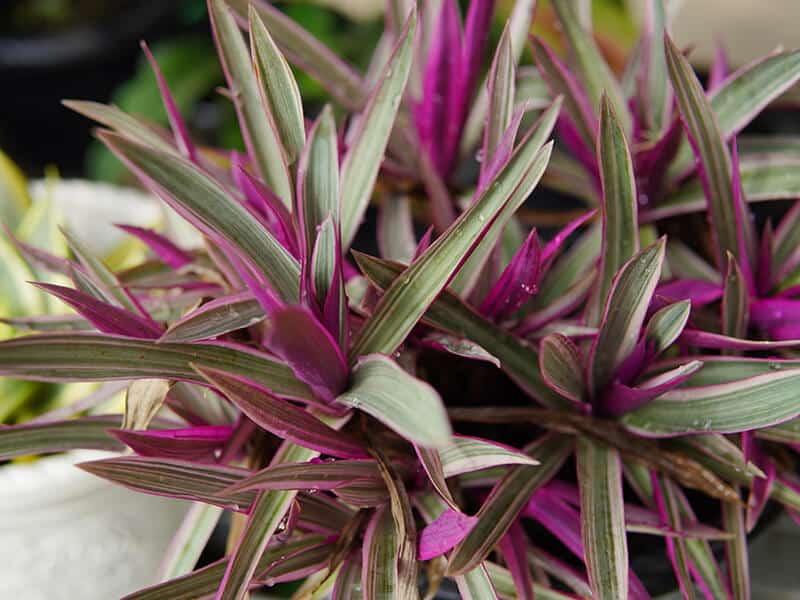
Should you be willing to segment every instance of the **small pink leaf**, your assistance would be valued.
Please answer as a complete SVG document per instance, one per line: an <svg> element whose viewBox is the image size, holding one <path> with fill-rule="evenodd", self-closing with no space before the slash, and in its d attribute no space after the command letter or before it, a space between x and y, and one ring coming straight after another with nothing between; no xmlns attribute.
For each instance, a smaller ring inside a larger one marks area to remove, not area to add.
<svg viewBox="0 0 800 600"><path fill-rule="evenodd" d="M452 509L448 509L420 533L418 559L423 560L429 560L445 553L457 545L469 532L477 521L477 517L467 515Z"/></svg>

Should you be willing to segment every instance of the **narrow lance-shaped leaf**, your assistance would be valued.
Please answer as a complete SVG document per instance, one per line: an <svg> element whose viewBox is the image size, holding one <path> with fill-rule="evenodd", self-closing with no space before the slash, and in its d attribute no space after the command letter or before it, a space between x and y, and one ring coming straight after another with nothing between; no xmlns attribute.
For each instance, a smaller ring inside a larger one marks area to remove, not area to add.
<svg viewBox="0 0 800 600"><path fill-rule="evenodd" d="M478 438L459 436L454 436L450 445L438 451L442 463L444 476L449 477L490 468L502 465L513 465L517 464L534 466L539 464L538 460L516 449Z"/></svg>
<svg viewBox="0 0 800 600"><path fill-rule="evenodd" d="M509 37L514 64L519 62L528 37L535 10L536 0L519 0L513 4L508 22L509 26ZM478 86L478 91L463 129L461 140L460 151L462 155L472 152L479 143L483 132L489 103L488 96L488 86L486 82Z"/></svg>
<svg viewBox="0 0 800 600"><path fill-rule="evenodd" d="M365 101L365 95L361 78L354 70L310 33L302 28L278 8L263 0L229 0L228 4L236 13L242 26L246 26L249 8L252 5L265 24L276 43L292 62L316 78L331 95L342 105L352 110L359 110Z"/></svg>
<svg viewBox="0 0 800 600"><path fill-rule="evenodd" d="M663 0L646 0L643 38L642 59L642 71L639 81L641 104L639 108L643 113L651 135L656 136L663 132L667 124L667 118L670 111L671 90L667 84L668 79L664 49L662 40L665 29L667 17Z"/></svg>
<svg viewBox="0 0 800 600"><path fill-rule="evenodd" d="M10 460L14 457L66 451L77 449L87 449L119 451L125 447L108 432L108 428L119 426L120 418L117 414L98 417L84 417L73 420L0 427L0 460Z"/></svg>
<svg viewBox="0 0 800 600"><path fill-rule="evenodd" d="M408 77L413 53L413 44L416 28L416 11L413 10L400 36L396 47L375 89L359 119L359 124L342 165L340 183L342 242L345 248L350 246L368 204L383 156Z"/></svg>
<svg viewBox="0 0 800 600"><path fill-rule="evenodd" d="M601 311L615 276L622 267L639 249L636 188L631 157L624 133L608 97L604 95L601 102L600 128L596 146L597 158L599 164L603 196L603 243L601 253L601 271L594 301L590 308L588 321L590 325L598 323Z"/></svg>
<svg viewBox="0 0 800 600"><path fill-rule="evenodd" d="M82 316L101 332L128 337L148 339L155 339L161 336L163 329L150 319L146 319L137 314L132 313L122 308L98 300L88 294L64 286L41 283L34 283L35 286L57 297L72 307Z"/></svg>
<svg viewBox="0 0 800 600"><path fill-rule="evenodd" d="M216 596L216 600L243 600L247 594L251 580L256 571L261 557L266 549L268 543L294 501L297 491L271 491L260 494L254 502L249 514L246 526L233 552ZM271 463L275 465L285 462L304 462L316 457L319 453L285 442L283 446L278 452Z"/></svg>
<svg viewBox="0 0 800 600"><path fill-rule="evenodd" d="M380 474L376 461L369 459L361 460L342 460L312 463L286 462L272 465L237 482L225 490L226 494L236 494L243 491L293 489L331 490L356 480L369 479L380 481Z"/></svg>
<svg viewBox="0 0 800 600"><path fill-rule="evenodd" d="M726 552L729 575L734 600L747 600L751 597L750 586L750 574L747 543L747 533L744 520L744 511L741 506L731 502L725 502L722 506L724 526L726 530L735 537L726 542Z"/></svg>
<svg viewBox="0 0 800 600"><path fill-rule="evenodd" d="M723 285L722 308L722 334L730 337L741 338L746 336L748 323L749 301L747 283L735 257L730 252L726 254L727 262L727 268Z"/></svg>
<svg viewBox="0 0 800 600"><path fill-rule="evenodd" d="M201 374L261 428L294 443L322 453L344 458L362 458L368 456L363 446L350 436L334 429L309 412L272 396L250 383L215 369L199 368Z"/></svg>
<svg viewBox="0 0 800 600"><path fill-rule="evenodd" d="M298 218L305 244L305 256L309 257L313 250L318 228L329 215L337 224L339 220L339 176L338 153L335 124L330 106L325 106L309 132L307 143L301 155L298 167Z"/></svg>
<svg viewBox="0 0 800 600"><path fill-rule="evenodd" d="M240 329L253 325L262 321L265 315L263 309L250 292L241 292L234 294L217 298L199 307L171 325L167 331L162 335L159 341L164 342L184 342L209 339Z"/></svg>
<svg viewBox="0 0 800 600"><path fill-rule="evenodd" d="M391 511L388 507L382 507L374 514L365 532L362 550L362 591L364 600L379 600L392 597L398 585L398 560L399 532L397 532Z"/></svg>
<svg viewBox="0 0 800 600"><path fill-rule="evenodd" d="M615 371L633 351L639 339L640 331L651 299L660 275L664 255L665 241L662 237L660 241L645 249L628 261L616 277L606 302L604 314L597 337L593 346L590 361L590 388L594 394L600 391L613 379Z"/></svg>
<svg viewBox="0 0 800 600"><path fill-rule="evenodd" d="M351 386L336 401L369 414L411 441L427 447L444 447L450 443L452 431L440 397L430 385L413 377L386 356L375 354L362 357L353 369Z"/></svg>
<svg viewBox="0 0 800 600"><path fill-rule="evenodd" d="M732 75L718 88L711 94L710 103L722 132L726 139L742 130L766 107L792 86L800 77L800 51L773 54L746 66ZM680 149L670 169L671 174L679 176L692 162L691 148L685 144Z"/></svg>
<svg viewBox="0 0 800 600"><path fill-rule="evenodd" d="M505 132L510 124L515 102L515 63L512 52L510 36L510 24L507 23L501 36L488 78L489 92L489 111L484 132L482 151L481 172L485 169L494 157L497 148Z"/></svg>
<svg viewBox="0 0 800 600"><path fill-rule="evenodd" d="M552 478L566 459L572 448L572 440L564 436L545 437L528 450L530 454L537 457L541 464L535 467L520 466L512 467L504 478L495 486L478 513L478 522L450 556L447 571L449 575L460 575L478 566L505 534L534 491Z"/></svg>
<svg viewBox="0 0 800 600"><path fill-rule="evenodd" d="M625 527L620 458L616 451L579 435L577 442L577 465L581 496L581 528L589 579L595 596L600 600L614 600L628 597L628 554Z"/></svg>
<svg viewBox="0 0 800 600"><path fill-rule="evenodd" d="M530 170L518 186L513 186L506 193L510 196L494 220L487 218L488 228L470 254L463 263L448 286L451 291L465 297L472 292L486 264L502 237L503 233L510 225L514 216L536 186L539 178L536 170ZM522 114L518 108L493 159L493 165L485 171L476 191L476 199L471 208L489 193L490 184L496 183L500 186L505 186L501 172L509 168L514 159L511 153ZM551 133L561 106L561 99L557 98L525 135L516 152L519 153L524 144L526 152L533 152L544 145Z"/></svg>
<svg viewBox="0 0 800 600"><path fill-rule="evenodd" d="M251 5L249 17L252 58L263 99L267 107L274 126L279 136L289 165L294 163L305 145L305 132L302 103L297 83L285 59L273 40L255 8Z"/></svg>
<svg viewBox="0 0 800 600"><path fill-rule="evenodd" d="M547 83L551 93L555 97L560 96L564 98L564 108L570 120L569 123L576 128L581 140L586 148L591 147L596 137L596 122L595 113L584 88L550 47L538 38L533 38L532 45L535 58L542 76Z"/></svg>
<svg viewBox="0 0 800 600"><path fill-rule="evenodd" d="M514 313L532 296L536 293L541 267L541 252L537 231L533 229L516 253L497 281L491 289L481 305L481 312L491 318L499 319Z"/></svg>
<svg viewBox="0 0 800 600"><path fill-rule="evenodd" d="M508 201L510 195L523 191L525 196L536 186L546 166L552 147L551 143L540 150L535 135L529 135L507 165L478 200L401 275L383 295L371 317L367 320L350 349L351 362L361 355L373 352L392 353L402 342L436 297L446 286Z"/></svg>
<svg viewBox="0 0 800 600"><path fill-rule="evenodd" d="M385 196L382 202L378 218L378 241L381 257L405 263L409 263L413 260L417 243L415 237L410 198L406 195L390 194Z"/></svg>
<svg viewBox="0 0 800 600"><path fill-rule="evenodd" d="M689 319L691 308L691 303L688 299L667 306L657 311L648 322L644 334L644 339L649 356L655 357L672 345L680 335Z"/></svg>
<svg viewBox="0 0 800 600"><path fill-rule="evenodd" d="M112 105L106 105L94 102L73 100L65 100L61 103L68 108L110 128L115 131L161 151L176 153L176 148L168 141L168 132L161 130L156 130L151 126Z"/></svg>
<svg viewBox="0 0 800 600"><path fill-rule="evenodd" d="M721 260L730 251L741 264L746 261L752 266L752 257L741 253L736 214L746 214L746 207L742 206L743 200L735 195L732 186L732 171L730 155L712 108L689 63L669 38L665 37L667 65L685 127L700 162L700 174L703 181L717 244L718 255ZM752 248L752 233L748 221L743 226L742 233L746 248ZM738 199L739 206L735 205Z"/></svg>
<svg viewBox="0 0 800 600"><path fill-rule="evenodd" d="M663 520L673 528L678 530L682 528L680 508L676 499L672 481L664 476L657 476L651 473L653 497ZM666 538L667 552L672 563L676 578L683 596L689 600L696 600L695 589L690 576L688 550L684 541L680 539L674 539Z"/></svg>
<svg viewBox="0 0 800 600"><path fill-rule="evenodd" d="M151 319L131 294L122 286L117 278L103 262L91 252L87 245L72 232L66 229L62 229L62 233L67 240L69 247L78 259L85 271L86 276L99 292L98 298L119 306L133 313L137 313L146 319Z"/></svg>
<svg viewBox="0 0 800 600"><path fill-rule="evenodd" d="M533 600L534 596L533 581L527 555L528 550L527 535L518 519L512 524L510 529L501 540L499 546L506 564L512 575L519 600Z"/></svg>
<svg viewBox="0 0 800 600"><path fill-rule="evenodd" d="M668 392L644 406L623 416L622 421L627 428L647 437L670 437L683 434L708 432L733 433L775 425L792 418L800 414L800 403L794 390L800 379L800 369L768 373L740 379L735 381L702 387L686 387Z"/></svg>
<svg viewBox="0 0 800 600"><path fill-rule="evenodd" d="M310 389L298 380L287 366L266 355L248 349L212 344L155 343L148 341L91 334L43 334L0 342L0 375L22 379L63 382L67 381L148 379L157 378L197 382L205 381L191 368L193 364L207 368L212 368L247 378L277 394L298 398L310 398Z"/></svg>
<svg viewBox="0 0 800 600"><path fill-rule="evenodd" d="M298 263L277 239L273 236L236 200L214 179L186 161L176 156L160 153L118 136L102 135L102 139L117 156L154 187L164 201L213 239L221 238L236 248L261 271L284 301L293 302L299 298L300 269Z"/></svg>
<svg viewBox="0 0 800 600"><path fill-rule="evenodd" d="M597 110L604 90L622 125L623 131L631 132L631 118L621 89L609 67L594 42L590 34L583 29L575 15L572 3L568 0L554 0L553 5L570 46L575 55L579 71L587 90L592 106Z"/></svg>
<svg viewBox="0 0 800 600"><path fill-rule="evenodd" d="M271 122L264 105L254 73L251 57L244 39L228 6L224 0L208 0L210 17L219 54L233 96L235 106L248 152L263 178L269 186L282 200L285 206L292 207L292 185L279 133Z"/></svg>
<svg viewBox="0 0 800 600"><path fill-rule="evenodd" d="M545 382L560 395L579 405L585 400L586 388L582 366L583 362L579 350L568 337L555 333L547 336L542 340L540 348L539 365Z"/></svg>
<svg viewBox="0 0 800 600"><path fill-rule="evenodd" d="M181 115L170 90L166 80L161 71L155 59L146 43L143 40L140 45L147 58L156 79L168 119L173 132L176 144L184 156L193 162L196 158L196 150L190 136L185 122Z"/></svg>

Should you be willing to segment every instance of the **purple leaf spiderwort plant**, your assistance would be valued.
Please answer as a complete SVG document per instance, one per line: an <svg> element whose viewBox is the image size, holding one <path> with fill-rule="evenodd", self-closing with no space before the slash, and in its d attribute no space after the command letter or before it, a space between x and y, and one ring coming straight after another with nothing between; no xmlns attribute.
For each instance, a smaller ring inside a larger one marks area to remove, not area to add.
<svg viewBox="0 0 800 600"><path fill-rule="evenodd" d="M246 145L245 154L204 147L194 142L152 57L172 131L160 131L111 106L72 100L65 104L102 125L97 135L149 189L204 235L204 247L190 252L155 231L122 226L151 249L150 261L115 274L66 231L73 260L58 261L19 243L24 258L69 277L74 287L37 284L72 307L84 332L49 331L0 343L0 375L41 381L130 380L124 418L83 416L85 401L51 419L0 429L0 458L91 448L129 452L80 466L88 472L138 491L194 501L159 571L160 582L128 597L139 600L172 597L242 599L255 587L302 580L297 597L419 598L450 577L464 598L649 598L651 582L635 570L631 532L660 538L684 596L749 598L746 538L770 498L800 515L800 482L791 465L800 439L798 285L800 210L793 206L774 229L768 223L757 237L748 203L797 196L796 142L747 137L745 125L800 78L800 55L779 52L730 75L720 60L707 92L667 36L663 2L649 0L642 36L624 82L617 81L568 0L552 0L574 62L566 62L538 39L531 40L536 67L517 67L535 2L518 0L496 48L486 47L493 2L473 0L462 21L457 2L388 2L386 28L368 72L361 75L265 1L208 0L213 32ZM546 243L517 217L534 190L545 185L578 197L587 208ZM228 556L196 571L194 566L223 509L236 515ZM317 77L335 102L308 120L289 62ZM378 258L352 250L368 205L379 203ZM703 210L709 214L708 246L682 236L669 224ZM720 566L710 542L724 544L726 568ZM430 590L420 590L419 569L427 569ZM463 168L480 156L475 174Z"/></svg>

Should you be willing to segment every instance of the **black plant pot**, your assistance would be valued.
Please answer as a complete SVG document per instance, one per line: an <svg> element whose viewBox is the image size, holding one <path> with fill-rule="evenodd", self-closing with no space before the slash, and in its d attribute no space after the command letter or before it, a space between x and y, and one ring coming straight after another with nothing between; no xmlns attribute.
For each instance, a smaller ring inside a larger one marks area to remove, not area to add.
<svg viewBox="0 0 800 600"><path fill-rule="evenodd" d="M28 172L38 176L46 164L57 164L65 175L81 175L84 151L90 141L88 121L61 106L60 101L65 98L107 100L114 88L132 75L140 50L138 44L140 39L152 39L173 26L177 3L145 0L125 0L113 3L114 10L105 8L90 21L76 20L65 27L47 30L33 28L12 31L6 22L0 32L0 85L4 91L0 98L0 147L14 158ZM8 2L0 11L0 16L12 14L16 2Z"/></svg>

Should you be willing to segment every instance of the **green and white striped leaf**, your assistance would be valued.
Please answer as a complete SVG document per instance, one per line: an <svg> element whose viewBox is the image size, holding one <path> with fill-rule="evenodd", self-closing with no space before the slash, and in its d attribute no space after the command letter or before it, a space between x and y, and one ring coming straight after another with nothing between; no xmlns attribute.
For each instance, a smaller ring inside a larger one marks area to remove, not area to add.
<svg viewBox="0 0 800 600"><path fill-rule="evenodd" d="M452 431L441 399L433 387L409 374L388 357L377 354L361 357L353 370L351 387L338 397L337 401L371 415L409 440L422 446L441 448L451 443Z"/></svg>
<svg viewBox="0 0 800 600"><path fill-rule="evenodd" d="M276 238L269 233L247 210L244 206L230 195L221 184L189 162L177 156L163 153L140 145L122 137L107 135L102 138L115 154L156 183L156 190L169 205L178 204L181 210L189 213L207 233L223 238L243 253L260 271L267 278L281 298L287 302L296 302L299 297L300 268L298 263Z"/></svg>
<svg viewBox="0 0 800 600"><path fill-rule="evenodd" d="M508 22L502 33L493 61L488 82L490 92L489 99L489 109L484 134L482 161L487 164L491 161L499 144L511 121L515 105L515 62L512 51L510 36L510 26Z"/></svg>
<svg viewBox="0 0 800 600"><path fill-rule="evenodd" d="M686 387L668 392L640 408L628 413L620 419L628 429L649 437L668 437L691 433L713 432L730 433L759 429L778 424L800 415L800 398L796 392L796 387L800 382L800 370L794 369L747 377L747 373L740 373L740 380L701 387Z"/></svg>
<svg viewBox="0 0 800 600"><path fill-rule="evenodd" d="M731 78L711 96L710 103L720 128L726 139L741 130L757 116L763 109L789 89L800 77L800 51L773 54L741 70L736 76ZM688 143L684 143L679 150L670 169L670 175L677 176L693 163L692 151Z"/></svg>
<svg viewBox="0 0 800 600"><path fill-rule="evenodd" d="M668 548L672 546L673 554L672 559L675 572L681 592L687 600L695 600L696 596L694 585L691 578L689 568L689 554L685 540L680 537L667 541ZM663 509L667 516L669 525L673 530L682 531L681 512L673 482L662 475L658 475L658 483L663 499Z"/></svg>
<svg viewBox="0 0 800 600"><path fill-rule="evenodd" d="M622 469L618 452L581 435L577 437L577 465L580 496L582 537L585 550L585 560L593 595L599 600L616 600L628 597L628 581L629 571L622 485Z"/></svg>
<svg viewBox="0 0 800 600"><path fill-rule="evenodd" d="M279 133L270 121L254 72L251 56L246 43L228 6L224 0L209 0L209 12L220 57L234 100L246 146L260 174L269 187L283 202L287 208L292 209L292 183Z"/></svg>
<svg viewBox="0 0 800 600"><path fill-rule="evenodd" d="M342 163L340 184L342 241L343 248L349 247L360 224L372 194L374 185L404 91L413 57L413 43L415 35L417 18L414 9L399 37L394 51L363 112L358 117L358 125Z"/></svg>
<svg viewBox="0 0 800 600"><path fill-rule="evenodd" d="M729 337L744 338L747 332L749 309L749 296L746 281L736 259L731 253L727 253L726 258L727 268L723 284L722 309L722 334Z"/></svg>
<svg viewBox="0 0 800 600"><path fill-rule="evenodd" d="M0 427L0 460L8 460L15 457L66 451L76 449L87 449L120 451L125 448L124 444L108 433L108 429L120 426L120 419L118 415L96 417L85 417L73 420L48 422L7 427Z"/></svg>
<svg viewBox="0 0 800 600"><path fill-rule="evenodd" d="M604 314L592 352L590 363L590 379L589 384L593 393L600 391L611 381L616 370L635 348L649 304L659 279L665 252L664 238L640 252L626 264L618 274L606 302Z"/></svg>
<svg viewBox="0 0 800 600"><path fill-rule="evenodd" d="M377 352L387 354L395 351L457 271L472 249L483 237L512 197L520 195L526 197L539 181L548 161L552 143L540 148L535 135L529 135L504 168L477 201L454 222L451 227L397 278L387 290L353 342L350 352L351 363L361 355Z"/></svg>
<svg viewBox="0 0 800 600"><path fill-rule="evenodd" d="M743 507L731 502L724 502L722 506L722 514L725 531L733 535L732 539L726 542L726 553L728 560L729 574L734 600L749 600L751 596L749 572L750 574L747 541L747 531L745 527L744 511Z"/></svg>
<svg viewBox="0 0 800 600"><path fill-rule="evenodd" d="M243 25L247 22L248 14L251 4L262 19L274 40L288 58L295 64L318 80L338 103L352 110L360 109L366 99L361 76L310 33L302 28L278 8L267 2L248 0L228 0L228 4L237 15Z"/></svg>
<svg viewBox="0 0 800 600"><path fill-rule="evenodd" d="M172 379L200 383L206 381L193 369L191 364L243 377L261 385L278 395L312 399L311 390L296 378L289 367L264 354L208 344L155 343L151 341L92 334L44 334L12 339L0 343L0 375L21 379L41 381L86 381L145 379Z"/></svg>
<svg viewBox="0 0 800 600"><path fill-rule="evenodd" d="M552 4L565 35L576 59L577 67L594 111L598 111L603 93L607 94L625 132L631 132L631 117L624 94L612 71L600 52L591 35L581 25L576 14L571 0L553 0Z"/></svg>
<svg viewBox="0 0 800 600"><path fill-rule="evenodd" d="M588 324L592 326L599 324L602 309L615 276L625 263L639 251L639 242L636 187L631 156L622 127L607 96L603 95L601 102L600 128L597 146L597 156L600 172L603 196L603 245L601 253L601 268L599 281L588 318Z"/></svg>
<svg viewBox="0 0 800 600"><path fill-rule="evenodd" d="M554 333L547 336L542 340L540 348L539 365L545 382L562 396L575 403L581 403L585 399L586 391L583 369L583 362L578 349L569 338L558 333Z"/></svg>
<svg viewBox="0 0 800 600"><path fill-rule="evenodd" d="M688 299L667 306L655 312L648 322L644 334L648 348L652 351L654 356L659 354L668 348L680 335L689 319L691 308L691 303Z"/></svg>
<svg viewBox="0 0 800 600"><path fill-rule="evenodd" d="M211 307L205 305L187 315L171 325L159 340L161 342L186 342L213 338L230 332L250 326L264 319L264 311L256 299L248 293L216 299Z"/></svg>
<svg viewBox="0 0 800 600"><path fill-rule="evenodd" d="M736 214L747 215L743 199L733 191L731 158L716 117L701 85L691 66L668 36L665 40L668 70L685 127L697 150L705 183L709 211L714 229L719 260L723 259L726 252L731 252L741 264L753 265L753 257L749 256L753 242L752 226L746 219L742 226L742 236L748 255L742 256ZM743 205L737 207L737 201Z"/></svg>
<svg viewBox="0 0 800 600"><path fill-rule="evenodd" d="M243 600L247 595L251 580L258 569L259 562L266 549L268 543L294 501L297 494L295 490L282 490L265 492L257 496L250 510L246 526L232 555L217 595L218 600ZM306 462L318 456L318 452L286 442L272 461L272 465L289 462Z"/></svg>
<svg viewBox="0 0 800 600"><path fill-rule="evenodd" d="M252 59L264 102L268 108L274 126L278 133L289 165L293 164L299 156L305 144L305 126L301 96L295 79L287 62L270 35L263 21L251 4L249 17Z"/></svg>
<svg viewBox="0 0 800 600"><path fill-rule="evenodd" d="M171 138L167 132L162 130L156 130L153 125L144 122L112 105L107 105L89 101L65 100L61 103L70 109L141 143L164 152L177 153L177 148L170 142Z"/></svg>
<svg viewBox="0 0 800 600"><path fill-rule="evenodd" d="M538 465L539 461L515 449L477 438L454 436L451 444L439 450L439 454L445 477L451 477L462 474L504 465L524 465L533 466Z"/></svg>
<svg viewBox="0 0 800 600"><path fill-rule="evenodd" d="M790 159L769 157L765 159L760 158L741 158L740 171L743 194L748 203L772 200L788 200L796 198L800 195L800 162L795 158ZM689 180L656 204L643 212L642 217L644 221L650 222L667 217L700 212L706 209L707 203L701 181L696 177Z"/></svg>
<svg viewBox="0 0 800 600"><path fill-rule="evenodd" d="M306 253L310 256L313 250L318 228L329 215L337 224L339 220L339 173L337 135L336 127L330 106L325 106L310 132L307 143L300 160L298 170L299 192L300 196L303 234L306 245Z"/></svg>
<svg viewBox="0 0 800 600"><path fill-rule="evenodd" d="M400 544L400 536L396 529L391 510L387 507L382 507L374 514L365 534L363 550L363 587L362 592L364 600L382 600L394 597L399 584L398 561L398 552Z"/></svg>

